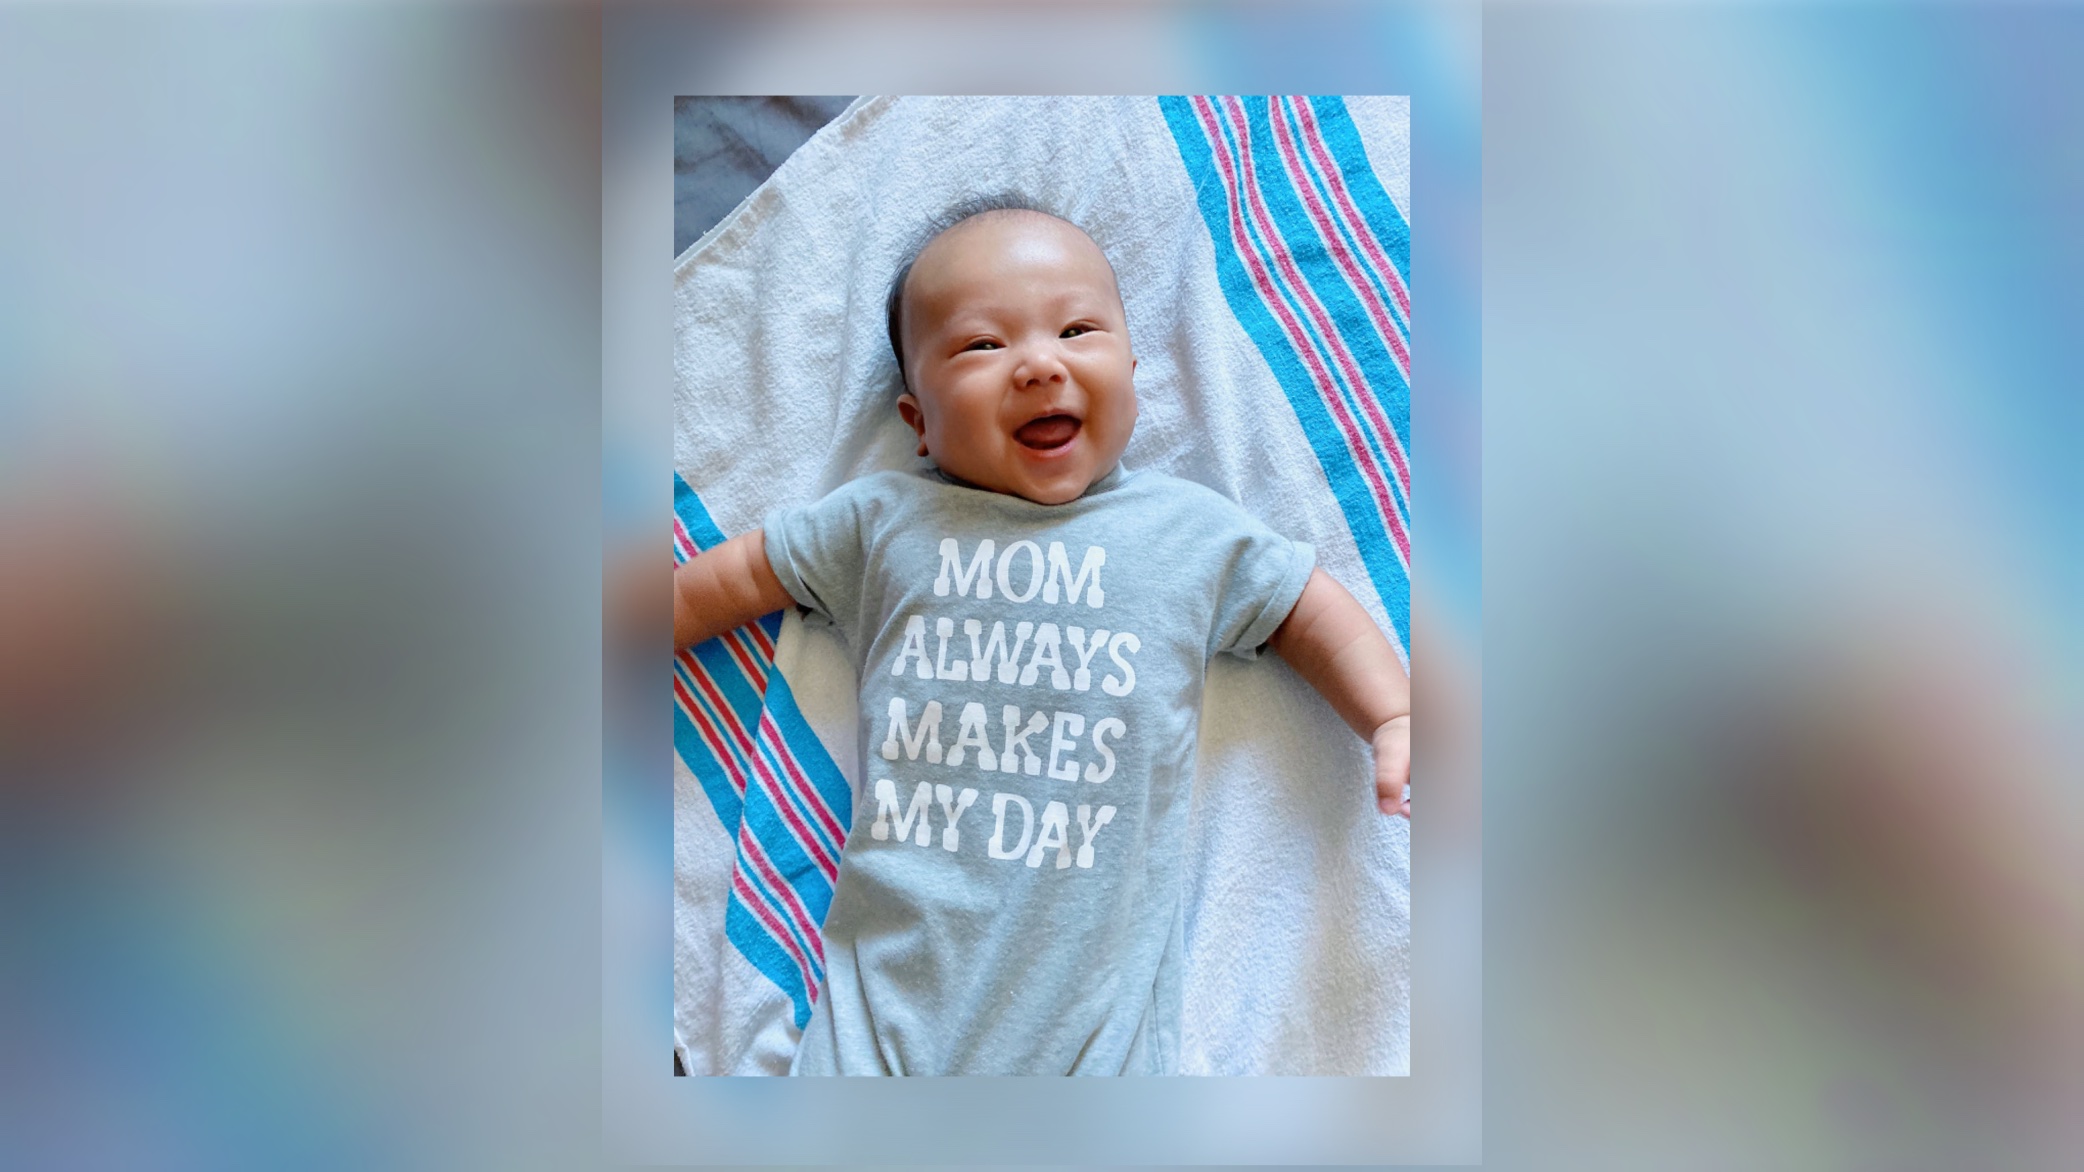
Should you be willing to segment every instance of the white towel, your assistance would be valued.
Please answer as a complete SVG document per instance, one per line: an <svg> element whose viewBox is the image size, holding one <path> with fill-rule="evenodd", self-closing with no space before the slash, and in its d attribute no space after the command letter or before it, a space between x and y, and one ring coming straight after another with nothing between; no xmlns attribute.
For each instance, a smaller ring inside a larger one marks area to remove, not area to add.
<svg viewBox="0 0 2084 1172"><path fill-rule="evenodd" d="M1141 419L1124 461L1212 486L1290 537L1314 543L1322 566L1357 595L1400 648L1407 645L1407 491L1396 483L1408 434L1405 274L1384 272L1408 257L1408 104L1402 99L1183 101L1146 98L871 98L854 104L676 262L676 454L684 527L731 535L872 470L913 466L913 438L894 409L897 376L885 334L884 298L903 251L942 210L968 196L1013 190L1087 227L1117 268L1136 354ZM1407 1074L1409 1061L1408 822L1375 812L1367 748L1298 677L1271 655L1251 664L1218 657L1206 686L1185 891L1182 1070L1207 1074ZM787 949L761 954L725 929L741 850L714 768L703 776L676 754L676 1044L693 1074L786 1071L805 1003L772 977ZM772 657L788 697L817 738L799 737L797 758L827 753L859 796L853 672L836 639L787 615L772 631ZM1323 408L1295 398L1306 384L1322 388Z"/></svg>

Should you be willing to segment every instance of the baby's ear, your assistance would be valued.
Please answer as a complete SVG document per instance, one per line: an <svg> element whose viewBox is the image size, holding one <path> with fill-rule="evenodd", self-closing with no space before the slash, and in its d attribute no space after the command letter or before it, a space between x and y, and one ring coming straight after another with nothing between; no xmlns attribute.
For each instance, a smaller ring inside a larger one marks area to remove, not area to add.
<svg viewBox="0 0 2084 1172"><path fill-rule="evenodd" d="M919 440L916 454L923 457L929 455L925 434L925 421L922 407L916 397L908 392L899 396L897 401L899 412L905 423L914 430Z"/></svg>

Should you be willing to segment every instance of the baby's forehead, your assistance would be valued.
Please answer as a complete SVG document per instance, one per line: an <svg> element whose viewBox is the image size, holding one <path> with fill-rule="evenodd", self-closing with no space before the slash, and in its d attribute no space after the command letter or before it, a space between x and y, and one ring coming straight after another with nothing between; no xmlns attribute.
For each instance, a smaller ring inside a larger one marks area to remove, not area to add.
<svg viewBox="0 0 2084 1172"><path fill-rule="evenodd" d="M1087 251L1104 262L1106 256L1092 237L1076 224L1045 212L1022 209L999 209L966 218L936 234L918 251L916 264L927 265L960 257L1011 255L1044 240L1068 245L1076 251Z"/></svg>
<svg viewBox="0 0 2084 1172"><path fill-rule="evenodd" d="M943 287L947 293L975 292L999 284L1001 277L1011 277L1023 259L1053 265L1068 257L1072 261L1067 274L1083 271L1119 300L1119 286L1110 261L1094 239L1077 225L1047 213L1024 210L991 211L959 222L929 240L908 268L905 284L915 291L923 286ZM944 288L951 280L958 288Z"/></svg>

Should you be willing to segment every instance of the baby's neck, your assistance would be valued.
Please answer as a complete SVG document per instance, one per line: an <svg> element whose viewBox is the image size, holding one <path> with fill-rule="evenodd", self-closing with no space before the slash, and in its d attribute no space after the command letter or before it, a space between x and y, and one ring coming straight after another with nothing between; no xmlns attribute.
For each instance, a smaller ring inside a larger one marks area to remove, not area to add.
<svg viewBox="0 0 2084 1172"><path fill-rule="evenodd" d="M1015 492L991 488L968 481L948 471L937 464L931 465L933 472L947 483L975 491L1007 496L1052 508L1057 504L1067 504L1091 494L1095 488L1107 484L1119 472L1123 471L1123 466L1118 460L1115 465L1106 470L1083 488L1079 494L1070 501L1060 502L1038 501Z"/></svg>

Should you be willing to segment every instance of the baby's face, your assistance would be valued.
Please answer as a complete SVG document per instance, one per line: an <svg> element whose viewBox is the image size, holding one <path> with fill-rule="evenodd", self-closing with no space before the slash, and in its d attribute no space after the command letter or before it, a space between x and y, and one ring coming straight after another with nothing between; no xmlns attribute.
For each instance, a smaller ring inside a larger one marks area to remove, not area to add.
<svg viewBox="0 0 2084 1172"><path fill-rule="evenodd" d="M1132 376L1137 362L1130 350L1124 312L1111 270L1096 244L1070 224L1036 213L990 214L964 222L935 239L918 255L905 286L902 326L909 391L899 398L900 413L919 435L919 455L930 455L945 472L979 487L1049 505L1072 501L1117 465L1138 417Z"/></svg>

